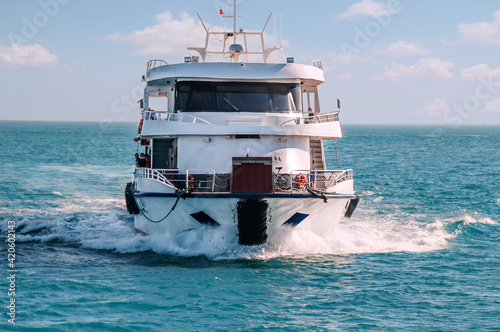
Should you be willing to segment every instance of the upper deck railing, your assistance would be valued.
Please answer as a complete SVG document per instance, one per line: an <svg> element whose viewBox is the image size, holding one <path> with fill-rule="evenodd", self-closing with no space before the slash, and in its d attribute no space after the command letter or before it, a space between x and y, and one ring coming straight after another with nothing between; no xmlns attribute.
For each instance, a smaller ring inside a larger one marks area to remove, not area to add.
<svg viewBox="0 0 500 332"><path fill-rule="evenodd" d="M167 62L163 60L159 59L153 59L148 61L147 66L146 75L148 74L151 69L155 68L160 66L167 65Z"/></svg>
<svg viewBox="0 0 500 332"><path fill-rule="evenodd" d="M323 113L322 113L305 117L299 117L286 121L285 122L281 124L281 126L286 125L292 125L319 123L325 123L330 122L339 121L339 111L333 111L335 112Z"/></svg>
<svg viewBox="0 0 500 332"><path fill-rule="evenodd" d="M322 61L320 60L313 60L310 65L320 69L323 70L322 63Z"/></svg>
<svg viewBox="0 0 500 332"><path fill-rule="evenodd" d="M202 118L181 113L172 113L165 111L144 111L144 120L160 120L177 122L192 123L202 123L211 125L214 124ZM339 121L339 111L333 111L335 112L322 113L305 117L297 117L286 121L281 124L281 126L286 125L312 124L315 123L325 123Z"/></svg>
<svg viewBox="0 0 500 332"><path fill-rule="evenodd" d="M202 123L212 125L212 123L206 120L199 117L178 113L170 113L166 111L146 111L143 117L147 120L160 120L177 122L194 123Z"/></svg>

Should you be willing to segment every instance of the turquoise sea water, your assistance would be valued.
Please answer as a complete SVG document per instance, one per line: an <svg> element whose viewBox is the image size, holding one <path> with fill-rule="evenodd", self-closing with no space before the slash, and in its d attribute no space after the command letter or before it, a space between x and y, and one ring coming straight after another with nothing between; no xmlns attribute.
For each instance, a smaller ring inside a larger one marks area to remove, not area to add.
<svg viewBox="0 0 500 332"><path fill-rule="evenodd" d="M206 330L229 331L500 331L500 127L344 126L345 137L337 142L339 168L353 168L356 192L363 198L352 219L343 219L335 231L322 237L296 230L281 244L250 248L239 246L234 239L209 229L176 236L140 236L134 232L132 219L125 210L123 190L133 173L136 124L0 122L3 139L0 148L0 217L1 229L0 256L3 260L0 275L1 330L92 331L202 331ZM9 221L16 222L16 326L9 324L6 307L8 302L7 227ZM326 142L328 168L335 168L335 142Z"/></svg>

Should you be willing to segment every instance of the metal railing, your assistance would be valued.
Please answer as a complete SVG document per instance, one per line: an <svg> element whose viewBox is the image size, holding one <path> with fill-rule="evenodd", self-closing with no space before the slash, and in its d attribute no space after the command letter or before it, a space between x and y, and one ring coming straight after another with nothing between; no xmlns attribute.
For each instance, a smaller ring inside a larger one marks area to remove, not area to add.
<svg viewBox="0 0 500 332"><path fill-rule="evenodd" d="M185 189L192 185L197 185L197 191L210 192L215 192L215 184L216 174L214 169L191 169L187 170L175 169L161 169L137 168L136 174L143 178L154 180L171 187L175 189Z"/></svg>
<svg viewBox="0 0 500 332"><path fill-rule="evenodd" d="M148 60L146 74L147 75L151 69L155 68L160 66L167 65L167 62L163 60L159 59Z"/></svg>
<svg viewBox="0 0 500 332"><path fill-rule="evenodd" d="M281 124L281 126L286 125L290 125L297 124L295 125L304 124L323 123L334 122L339 121L339 111L334 111L332 112L326 113L322 113L305 117L299 117L286 121Z"/></svg>
<svg viewBox="0 0 500 332"><path fill-rule="evenodd" d="M148 168L137 168L135 173L137 177L149 179L157 181L161 183L170 187L175 188L174 184L166 177L160 172L154 169Z"/></svg>
<svg viewBox="0 0 500 332"><path fill-rule="evenodd" d="M153 180L168 186L175 190L183 190L193 185L196 185L196 191L203 192L228 192L230 175L226 173L227 178L223 179L219 178L214 169L191 169L187 170L173 169L162 169L136 168L136 176L140 178L144 178ZM291 194L298 193L306 191L307 186L314 189L322 191L327 191L333 186L342 182L353 179L353 173L351 168L347 170L294 170L287 174L281 174L277 178L277 174L273 173L274 185L273 192L287 192ZM223 185L218 185L217 181L221 184L221 179Z"/></svg>
<svg viewBox="0 0 500 332"><path fill-rule="evenodd" d="M347 170L294 170L290 172L290 176L291 186L290 191L293 192L293 190L300 191L304 191L307 183L310 188L321 190L327 190L331 187L339 183L349 180L353 180L353 173L351 168Z"/></svg>
<svg viewBox="0 0 500 332"><path fill-rule="evenodd" d="M322 61L320 60L313 60L310 65L320 69L323 70L322 63Z"/></svg>
<svg viewBox="0 0 500 332"><path fill-rule="evenodd" d="M212 125L212 123L206 120L199 117L188 115L176 113L170 113L166 111L155 111L145 111L144 118L147 120L160 120L177 122L194 123L202 123Z"/></svg>

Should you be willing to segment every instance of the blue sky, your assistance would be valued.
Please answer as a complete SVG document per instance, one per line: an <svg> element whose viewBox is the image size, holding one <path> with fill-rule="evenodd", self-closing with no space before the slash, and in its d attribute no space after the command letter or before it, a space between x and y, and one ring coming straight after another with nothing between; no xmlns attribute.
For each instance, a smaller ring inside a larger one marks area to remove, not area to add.
<svg viewBox="0 0 500 332"><path fill-rule="evenodd" d="M386 1L366 0L350 1L238 0L239 27L251 30L261 29L271 11L274 15L267 28L269 47L274 44L273 32L279 44L280 19L282 15L283 51L273 53L271 61L284 61L288 55L295 57L295 62L308 64L315 59L322 60L327 82L320 87L322 112L335 110L337 97L342 101L341 121L347 124L429 124L448 125L471 124L500 124L500 2L491 0L465 1L396 0ZM213 30L224 26L225 22L219 15L219 9L226 9L227 1L188 0L182 1L156 0L136 1L114 0L48 0L30 1L4 0L0 6L0 120L102 121L138 121L139 115L137 104L142 86L140 80L149 59L159 58L171 63L181 62L184 56L196 54L185 49L189 46L200 46L204 33L198 20L196 11Z"/></svg>

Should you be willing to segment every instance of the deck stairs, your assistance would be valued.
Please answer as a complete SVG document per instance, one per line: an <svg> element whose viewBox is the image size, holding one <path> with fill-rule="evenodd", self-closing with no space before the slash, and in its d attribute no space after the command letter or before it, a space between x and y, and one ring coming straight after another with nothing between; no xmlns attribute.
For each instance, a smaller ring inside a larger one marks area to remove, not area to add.
<svg viewBox="0 0 500 332"><path fill-rule="evenodd" d="M311 169L320 170L325 170L325 162L324 157L322 140L320 139L315 139L311 138L310 141L311 168ZM317 183L315 188L320 190L325 189L325 184L323 183Z"/></svg>

